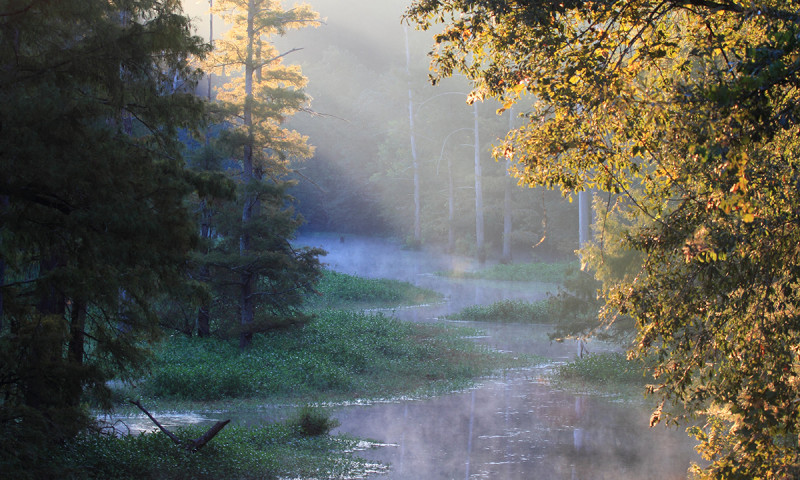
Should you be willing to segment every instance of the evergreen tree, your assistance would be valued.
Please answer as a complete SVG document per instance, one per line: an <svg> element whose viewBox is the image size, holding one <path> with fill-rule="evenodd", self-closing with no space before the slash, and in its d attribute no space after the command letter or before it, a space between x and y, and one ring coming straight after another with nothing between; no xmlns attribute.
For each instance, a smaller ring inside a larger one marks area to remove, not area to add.
<svg viewBox="0 0 800 480"><path fill-rule="evenodd" d="M177 0L88 0L77 2L3 2L0 10L0 243L2 314L0 333L0 455L4 476L18 468L39 479L37 457L47 453L37 448L47 441L71 437L90 420L80 401L87 388L107 397L105 383L115 371L132 373L141 364L143 340L155 339L159 332L154 303L161 295L184 287L187 255L196 242L195 227L184 202L198 179L185 169L176 131L198 125L205 108L192 92L199 77L188 61L207 52L200 39L193 36Z"/></svg>
<svg viewBox="0 0 800 480"><path fill-rule="evenodd" d="M281 212L285 199L284 177L289 172L288 159L309 157L313 151L303 136L282 126L285 119L307 106L308 99L302 89L307 81L298 67L283 65L282 60L287 53L279 53L269 38L303 26L318 24L318 15L304 4L285 11L277 0L221 0L216 3L215 10L232 25L224 38L217 40L212 67L235 75L219 92L217 97L227 108L232 129L227 138L240 154L240 201L241 213L238 226L230 225L229 233L238 237L238 261L226 265L238 273L240 328L240 347L248 347L254 332L265 327L256 317L257 307L264 299L291 298L287 293L307 289L317 274L315 257L318 251L293 251L286 238L294 231L282 227L286 214ZM281 277L281 261L285 268L301 267L302 272L289 286L283 282L293 276ZM271 308L281 305L284 301L272 301Z"/></svg>

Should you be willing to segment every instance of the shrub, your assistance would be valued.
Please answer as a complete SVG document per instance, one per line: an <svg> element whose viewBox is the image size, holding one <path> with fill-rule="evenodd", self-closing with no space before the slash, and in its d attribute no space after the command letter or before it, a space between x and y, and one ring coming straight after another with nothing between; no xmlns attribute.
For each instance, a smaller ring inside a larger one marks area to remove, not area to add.
<svg viewBox="0 0 800 480"><path fill-rule="evenodd" d="M308 405L305 405L297 410L294 415L287 420L287 425L294 429L302 436L314 436L327 435L332 430L341 424L338 420L330 416L329 412L321 408Z"/></svg>

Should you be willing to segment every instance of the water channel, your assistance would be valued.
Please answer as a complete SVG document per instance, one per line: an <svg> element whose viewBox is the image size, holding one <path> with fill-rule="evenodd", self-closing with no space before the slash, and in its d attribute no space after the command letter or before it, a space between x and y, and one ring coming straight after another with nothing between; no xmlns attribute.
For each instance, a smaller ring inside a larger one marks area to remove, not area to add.
<svg viewBox="0 0 800 480"><path fill-rule="evenodd" d="M685 479L690 464L700 460L683 428L648 427L650 412L647 405L596 395L578 395L554 389L547 380L547 365L483 380L472 389L428 399L406 399L331 407L333 414L342 424L332 433L344 433L373 440L382 446L359 452L366 459L392 465L390 471L376 478L428 480L477 479L519 480L540 479ZM322 247L329 252L323 260L330 269L366 277L399 279L443 293L446 300L441 304L393 309L389 313L410 322L445 322L443 316L469 305L488 304L503 299L538 300L557 288L554 284L450 279L433 274L437 271L477 268L470 259L404 250L391 241L355 237L313 236L300 239L303 244ZM486 334L477 340L505 352L542 354L553 362L566 362L576 357L576 344L550 342L547 336L550 326L478 323L470 322ZM245 423L273 421L280 415L278 410L266 409L260 414L237 419ZM214 420L206 417L172 419L161 416L167 425ZM153 426L130 418L125 421L134 429L149 429ZM592 352L615 347L591 344ZM234 412L221 412L220 416L237 420Z"/></svg>
<svg viewBox="0 0 800 480"><path fill-rule="evenodd" d="M338 407L334 412L342 425L335 431L373 439L387 446L361 453L365 458L392 464L386 479L451 479L686 479L688 466L699 459L684 429L648 428L650 412L647 406L594 395L577 395L556 390L547 383L547 366L484 380L472 390L428 399ZM555 284L454 280L433 274L445 270L470 270L478 267L470 259L403 250L390 242L365 238L347 238L342 242L320 237L306 239L307 244L324 247L329 253L324 260L331 269L367 277L400 279L444 293L446 300L443 304L394 310L393 315L409 321L441 322L444 315L471 305L489 304L502 299L538 300L557 289ZM549 342L549 326L473 324L487 334L481 341L506 352L533 353L544 356L555 362L569 361L576 356L576 344ZM613 346L592 345L593 352Z"/></svg>

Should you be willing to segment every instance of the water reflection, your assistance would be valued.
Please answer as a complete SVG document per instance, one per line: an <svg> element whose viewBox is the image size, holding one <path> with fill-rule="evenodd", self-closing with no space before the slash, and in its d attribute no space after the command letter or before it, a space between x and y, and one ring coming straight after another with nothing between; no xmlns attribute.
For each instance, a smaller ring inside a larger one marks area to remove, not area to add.
<svg viewBox="0 0 800 480"><path fill-rule="evenodd" d="M648 427L650 411L644 406L618 403L604 398L574 395L554 390L545 380L545 370L514 372L501 379L491 379L471 391L424 400L409 400L365 406L347 406L336 409L335 416L342 422L338 430L395 446L362 452L367 459L392 464L388 479L615 479L685 479L690 462L699 460L692 443L683 430ZM455 280L433 275L436 270L474 270L478 265L465 258L436 256L429 253L403 251L386 241L355 238L344 243L310 242L328 249L327 264L338 271L370 277L396 278L441 292L447 300L442 304L392 310L392 314L404 320L419 322L441 322L444 316L471 305L488 304L505 299L541 300L557 289L555 284ZM486 332L486 336L477 340L501 351L542 355L554 361L572 360L577 352L576 344L551 342L548 336L551 326L467 322ZM592 352L604 351L615 347L594 342Z"/></svg>
<svg viewBox="0 0 800 480"><path fill-rule="evenodd" d="M647 428L648 411L640 407L613 403L601 398L583 397L555 391L537 379L538 374L517 372L504 379L492 380L470 391L432 399L336 409L335 415L342 423L338 431L398 445L361 453L368 459L391 463L393 467L386 479L529 479L533 478L554 479L663 479L684 478L694 453L683 431Z"/></svg>

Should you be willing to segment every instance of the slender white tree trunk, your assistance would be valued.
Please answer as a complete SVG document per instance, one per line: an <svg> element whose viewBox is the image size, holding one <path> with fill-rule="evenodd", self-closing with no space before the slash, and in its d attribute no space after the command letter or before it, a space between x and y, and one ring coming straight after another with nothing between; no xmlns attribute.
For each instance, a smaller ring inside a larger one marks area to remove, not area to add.
<svg viewBox="0 0 800 480"><path fill-rule="evenodd" d="M420 181L419 165L416 148L416 144L414 122L413 94L411 84L410 59L410 51L409 44L408 27L405 25L406 68L408 83L408 106L410 134L410 142L412 159L414 191L414 240L418 245L421 241L421 218Z"/></svg>
<svg viewBox="0 0 800 480"><path fill-rule="evenodd" d="M586 191L578 192L579 222L579 248L584 248L591 239L591 193Z"/></svg>
<svg viewBox="0 0 800 480"><path fill-rule="evenodd" d="M477 102L473 103L474 117L474 136L475 174L475 194L476 216L476 244L478 260L482 263L486 260L485 243L483 205L482 181L481 154L479 132L479 119Z"/></svg>
<svg viewBox="0 0 800 480"><path fill-rule="evenodd" d="M510 172L511 164L511 160L507 158L505 164L505 175L503 213L504 220L503 225L503 243L501 263L510 263L512 260L511 241L512 229L512 201L513 179ZM509 110L509 131L513 130L514 118L513 108Z"/></svg>

